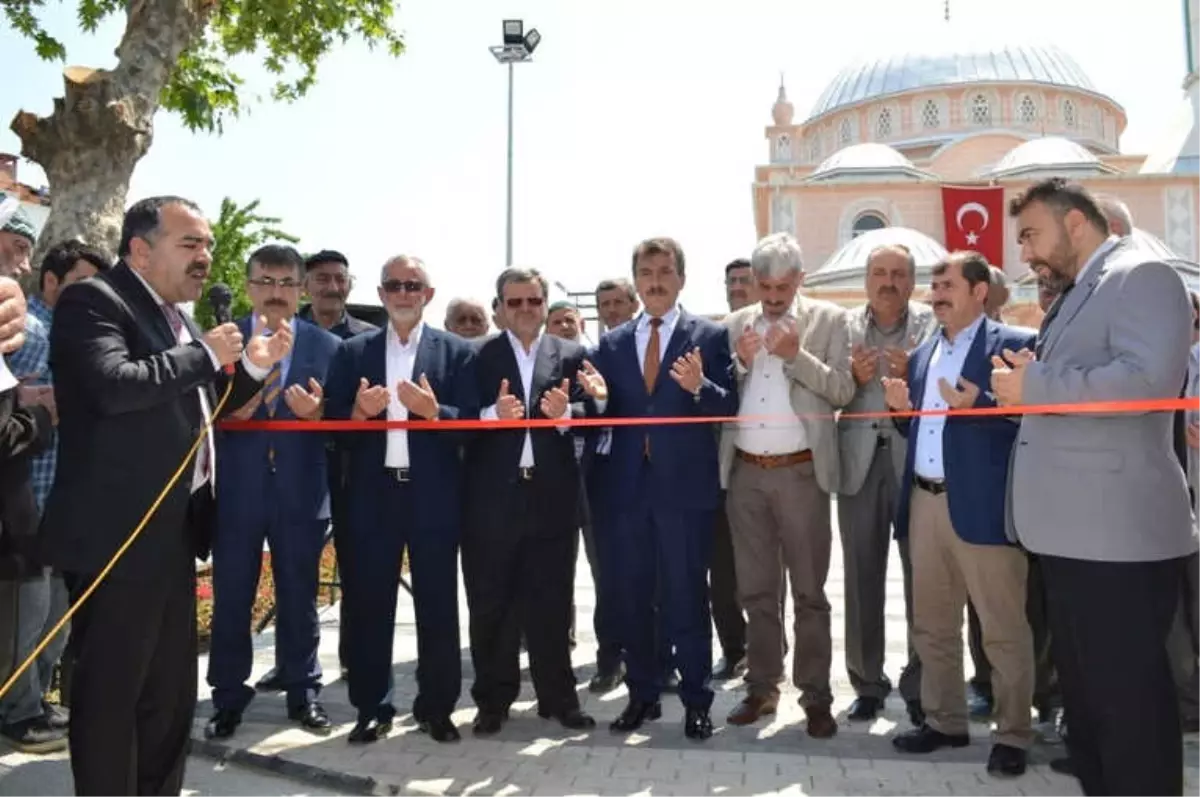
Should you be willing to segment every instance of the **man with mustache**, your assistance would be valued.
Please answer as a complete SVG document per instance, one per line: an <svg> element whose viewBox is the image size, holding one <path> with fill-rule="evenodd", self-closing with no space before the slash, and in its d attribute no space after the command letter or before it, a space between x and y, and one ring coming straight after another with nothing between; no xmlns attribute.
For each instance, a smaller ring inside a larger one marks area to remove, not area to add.
<svg viewBox="0 0 1200 797"><path fill-rule="evenodd" d="M382 429L337 435L337 445L347 450L347 557L340 566L352 625L348 681L350 701L357 711L357 721L349 736L350 744L371 744L390 734L395 714L391 670L396 604L402 559L406 550L411 572L418 641L417 694L411 710L417 725L437 742L455 742L461 737L450 718L462 687L457 591L457 565L463 503L462 436L451 431ZM326 418L343 420L436 421L478 419L478 401L474 369L475 347L457 336L428 326L422 317L435 291L423 260L403 254L389 259L381 270L378 294L389 315L388 327L343 342L332 363L326 387Z"/></svg>
<svg viewBox="0 0 1200 797"><path fill-rule="evenodd" d="M264 540L270 546L276 605L276 678L287 695L287 717L309 731L327 734L333 724L317 699L322 684L317 652L320 634L316 607L319 561L329 516L325 442L321 435L266 431L223 431L218 434L217 451L223 465L217 481L218 521L213 543L214 603L208 677L215 712L205 727L205 738L223 739L233 735L255 693L246 683L253 663L250 619L261 569ZM335 335L295 317L301 291L303 259L294 248L284 245L266 245L253 252L247 263L247 283L254 311L238 325L247 335L255 318L265 318L267 329L290 328L294 343L292 350L272 367L260 391L232 414L236 419L263 421L318 420L323 410L323 382L339 341Z"/></svg>
<svg viewBox="0 0 1200 797"><path fill-rule="evenodd" d="M838 522L844 558L846 667L857 696L847 713L851 721L871 721L877 716L893 686L884 671L886 582L893 526L907 444L891 419L839 418L837 425L840 452L841 480L838 502ZM847 313L855 394L845 413L885 413L883 378L905 378L909 352L925 341L937 328L931 307L912 301L916 267L911 251L903 245L883 245L873 250L867 257L865 283L868 303ZM909 657L897 684L913 725L921 725L920 663L911 642L912 572L907 539L896 540L903 574Z"/></svg>
<svg viewBox="0 0 1200 797"><path fill-rule="evenodd" d="M1066 740L1074 772L1086 794L1183 794L1182 730L1166 641L1177 608L1185 560L1198 549L1184 471L1169 444L1173 419L1170 413L1065 414L1025 415L1020 426L1011 486L1012 530L1022 546L1039 557L1045 579L1054 659L1071 728ZM1010 406L1146 400L1177 396L1185 380L1193 324L1191 304L1178 271L1111 233L1093 197L1081 186L1056 177L1036 184L1011 202L1024 262L1047 269L1067 280L1064 292L1045 317L1034 353L1007 352L995 361L990 383L999 403Z"/></svg>
<svg viewBox="0 0 1200 797"><path fill-rule="evenodd" d="M213 237L207 220L196 204L178 197L154 197L134 203L125 215L116 267L91 279L69 286L57 301L51 335L51 364L54 373L60 460L40 531L48 563L63 572L73 601L78 601L151 508L170 475L183 465L182 473L139 536L73 619L70 644L77 654L71 694L70 751L76 790L82 794L178 794L182 782L196 701L195 558L207 558L215 512L213 482L219 465L209 425L221 393L232 379L227 407L243 406L290 348L293 334L286 326L247 338L235 323L221 324L203 335L177 305L199 299L209 275Z"/></svg>
<svg viewBox="0 0 1200 797"><path fill-rule="evenodd" d="M469 341L481 341L488 333L488 325L487 314L482 303L473 299L456 298L447 303L444 325L446 330L452 332Z"/></svg>
<svg viewBox="0 0 1200 797"><path fill-rule="evenodd" d="M757 285L751 266L750 261L744 258L738 258L727 264L725 268L725 282L728 305L731 313L758 302L759 300Z"/></svg>
<svg viewBox="0 0 1200 797"><path fill-rule="evenodd" d="M993 665L995 679L996 728L986 770L992 775L1013 777L1024 773L1033 736L1029 711L1033 689L1033 639L1025 616L1027 564L1025 553L1008 541L1005 530L1005 486L1017 425L1005 418L930 417L896 418L897 427L909 440L895 526L897 539L907 538L912 562L913 641L922 664L921 697L926 719L920 727L893 737L893 746L904 753L927 754L940 748L968 746L968 709L963 683L963 606L969 598L980 615L984 647ZM953 253L931 270L933 309L942 329L909 356L906 378L889 378L884 381L887 404L892 411L940 411L995 406L995 401L981 388L990 374L992 355L1033 346L1034 335L991 321L984 312L990 283L989 266L980 254L971 251Z"/></svg>

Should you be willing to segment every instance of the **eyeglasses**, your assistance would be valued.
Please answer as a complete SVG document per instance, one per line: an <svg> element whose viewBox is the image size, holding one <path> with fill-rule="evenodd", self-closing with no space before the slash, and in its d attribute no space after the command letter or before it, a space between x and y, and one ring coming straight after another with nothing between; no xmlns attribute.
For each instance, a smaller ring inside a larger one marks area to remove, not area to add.
<svg viewBox="0 0 1200 797"><path fill-rule="evenodd" d="M387 280L380 284L385 293L391 294L403 292L408 293L418 293L423 291L426 287L424 283L418 280Z"/></svg>
<svg viewBox="0 0 1200 797"><path fill-rule="evenodd" d="M320 286L327 286L331 284L350 284L354 279L348 275L323 273L314 275L312 277L313 282Z"/></svg>
<svg viewBox="0 0 1200 797"><path fill-rule="evenodd" d="M248 280L248 283L260 287L271 289L278 287L284 289L296 289L302 286L300 282L291 278L287 278L278 280L270 277L262 277Z"/></svg>
<svg viewBox="0 0 1200 797"><path fill-rule="evenodd" d="M510 309L518 309L524 305L533 308L540 308L544 303L544 298L540 297L514 297L505 299L505 305Z"/></svg>
<svg viewBox="0 0 1200 797"><path fill-rule="evenodd" d="M486 324L486 320L479 316L466 315L468 316L459 316L453 319L454 323L461 325L469 324L484 325Z"/></svg>
<svg viewBox="0 0 1200 797"><path fill-rule="evenodd" d="M726 286L740 285L744 285L748 286L752 284L753 278L748 275L731 275L726 277Z"/></svg>

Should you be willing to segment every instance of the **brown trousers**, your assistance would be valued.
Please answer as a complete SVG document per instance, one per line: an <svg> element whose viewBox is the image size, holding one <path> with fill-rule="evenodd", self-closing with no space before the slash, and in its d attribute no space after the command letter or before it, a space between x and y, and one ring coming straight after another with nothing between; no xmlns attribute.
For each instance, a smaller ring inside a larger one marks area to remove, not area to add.
<svg viewBox="0 0 1200 797"><path fill-rule="evenodd" d="M830 606L825 594L832 540L830 497L817 486L812 461L769 470L740 460L734 460L726 505L732 533L739 600L747 615L747 683L751 694L778 694L778 685L783 679L784 630L779 605L783 594L782 562L790 578L794 609L793 684L801 690L800 704L805 707L828 707L831 703L830 675L832 654Z"/></svg>
<svg viewBox="0 0 1200 797"><path fill-rule="evenodd" d="M913 572L913 642L922 663L921 699L929 726L945 734L967 734L968 712L964 682L963 617L968 595L981 620L984 650L993 668L994 715L996 726L992 742L1025 749L1032 745L1031 708L1034 681L1033 636L1025 614L1027 559L1021 549L1005 545L979 545L962 541L951 524L947 493L936 495L915 486L912 491L909 535Z"/></svg>

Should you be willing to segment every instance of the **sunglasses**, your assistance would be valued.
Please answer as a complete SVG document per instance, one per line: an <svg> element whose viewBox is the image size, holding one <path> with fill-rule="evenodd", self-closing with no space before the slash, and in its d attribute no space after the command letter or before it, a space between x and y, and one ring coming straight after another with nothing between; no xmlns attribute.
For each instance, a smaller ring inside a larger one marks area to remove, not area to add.
<svg viewBox="0 0 1200 797"><path fill-rule="evenodd" d="M425 288L424 283L418 280L387 280L382 282L381 286L385 293L392 294L401 292L412 293L417 293L422 292Z"/></svg>
<svg viewBox="0 0 1200 797"><path fill-rule="evenodd" d="M505 299L505 305L510 309L518 309L524 305L533 308L541 307L544 303L544 298L540 297L516 297Z"/></svg>

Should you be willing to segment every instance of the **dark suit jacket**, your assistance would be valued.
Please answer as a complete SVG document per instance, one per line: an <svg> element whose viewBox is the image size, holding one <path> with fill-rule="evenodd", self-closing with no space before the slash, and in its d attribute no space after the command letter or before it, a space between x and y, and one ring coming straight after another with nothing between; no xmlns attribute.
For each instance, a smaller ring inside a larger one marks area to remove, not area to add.
<svg viewBox="0 0 1200 797"><path fill-rule="evenodd" d="M60 570L89 575L100 571L142 519L201 433L204 423L197 390L205 389L213 411L230 378L215 368L194 324L184 317L194 342L179 346L163 312L136 275L123 263L109 271L66 288L56 306L50 352L59 422L59 458L54 485L46 505L41 531L46 560ZM210 489L191 495L194 461L189 464L111 576L142 580L177 577L193 565L195 556L207 557L214 503ZM261 385L237 365L225 411L243 405Z"/></svg>
<svg viewBox="0 0 1200 797"><path fill-rule="evenodd" d="M943 458L951 521L958 536L969 543L999 545L1010 543L1005 531L1007 482L1010 455L1020 426L1002 415L970 418L947 417L943 435ZM985 319L966 356L961 377L980 387L974 407L995 407L995 401L986 394L990 391L991 358L1007 349L1018 351L1024 348L1033 349L1037 335ZM913 488L914 465L921 418L897 419L896 428L909 439L895 525L895 538L904 539L909 531L910 501ZM914 407L920 408L924 395L929 364L935 346L942 336L939 331L911 353L908 366L909 399Z"/></svg>
<svg viewBox="0 0 1200 797"><path fill-rule="evenodd" d="M421 500L415 503L415 522L423 527L458 530L462 507L462 460L459 449L465 437L461 432L415 431L407 433L411 481ZM414 382L424 373L439 401L439 420L478 419L473 347L464 340L425 324L413 368ZM342 341L331 365L326 387L326 419L348 420L351 416L361 379L366 378L370 385L386 385L387 328ZM335 443L347 450L347 520L352 525L374 525L382 489L385 483L386 430L363 432L341 432L334 435ZM377 419L387 419L386 409Z"/></svg>
<svg viewBox="0 0 1200 797"><path fill-rule="evenodd" d="M284 506L284 517L290 522L302 523L315 520L328 492L326 442L325 434L310 432L222 431L216 436L219 466L217 473L217 494L221 525L236 521L239 516L250 516L262 502L270 480L288 486L289 490L278 494ZM293 349L283 388L298 384L308 390L310 377L324 386L328 370L340 342L336 336L308 322L296 319ZM276 408L275 420L296 420L281 392ZM251 420L264 421L272 419L264 402L259 405ZM244 335L250 335L250 318L238 321ZM273 447L276 474L270 475L268 456Z"/></svg>
<svg viewBox="0 0 1200 797"><path fill-rule="evenodd" d="M538 346L532 382L532 396L526 397L517 361L507 334L503 332L483 345L477 354L476 371L480 407L488 407L496 402L501 381L508 379L510 392L522 401L530 419L545 419L539 405L544 393L567 379L570 383L570 418L580 418L595 414L595 406L576 380L586 352L579 344L544 333ZM485 430L472 435L466 449L468 533L484 534L493 529L501 531L507 528L505 507L517 488L518 469L526 435L525 430ZM546 527L562 533L571 533L577 528L580 479L574 446L574 434L553 428L530 429L532 447L538 482L538 501L545 518L562 520L557 524L550 522Z"/></svg>
<svg viewBox="0 0 1200 797"><path fill-rule="evenodd" d="M42 406L23 408L17 407L17 392L15 388L0 394L0 579L19 579L34 575L39 569L37 544L38 512L31 484L30 458L48 448L53 427L49 412Z"/></svg>
<svg viewBox="0 0 1200 797"><path fill-rule="evenodd" d="M712 321L681 311L671 338L666 342L661 368L653 393L647 396L635 336L640 317L602 336L592 362L607 380L609 395L603 414L610 417L734 416L738 410L728 338L725 329ZM612 444L605 480L606 500L627 502L635 493L642 465L645 434L649 434L654 467L649 473L651 492L662 505L670 508L715 510L720 494L717 433L707 423L657 426L619 426L613 429ZM700 349L706 381L697 399L679 387L670 375L671 364L678 358L696 347Z"/></svg>

